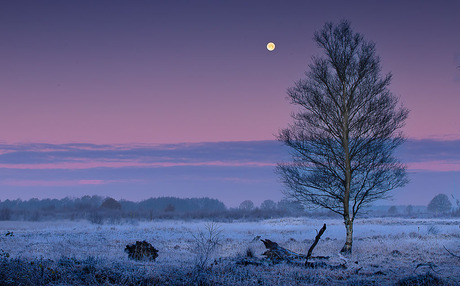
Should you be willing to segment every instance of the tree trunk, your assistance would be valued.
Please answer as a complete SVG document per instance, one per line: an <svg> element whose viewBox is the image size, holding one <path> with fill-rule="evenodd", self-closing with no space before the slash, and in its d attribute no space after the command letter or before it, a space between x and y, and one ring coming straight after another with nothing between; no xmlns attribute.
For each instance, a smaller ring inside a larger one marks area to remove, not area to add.
<svg viewBox="0 0 460 286"><path fill-rule="evenodd" d="M346 218L344 224L345 222L346 232L346 240L345 244L341 250L341 253L347 254L351 254L352 250L353 234L353 220L349 219L351 218Z"/></svg>
<svg viewBox="0 0 460 286"><path fill-rule="evenodd" d="M349 204L351 184L352 174L350 153L349 144L349 111L347 105L347 101L348 97L344 82L343 87L342 96L342 100L343 131L342 146L344 150L345 175L343 203L344 209L343 208L344 221L346 229L346 241L344 246L340 252L348 254L352 252L352 244L353 222L354 217L350 215L350 208Z"/></svg>

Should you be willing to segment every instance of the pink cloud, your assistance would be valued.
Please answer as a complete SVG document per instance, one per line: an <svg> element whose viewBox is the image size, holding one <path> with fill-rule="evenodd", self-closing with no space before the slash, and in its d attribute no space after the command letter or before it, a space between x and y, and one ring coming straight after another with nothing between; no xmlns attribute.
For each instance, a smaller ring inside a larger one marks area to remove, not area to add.
<svg viewBox="0 0 460 286"><path fill-rule="evenodd" d="M6 180L0 183L3 185L13 186L28 187L53 187L68 186L91 185L100 185L112 183L129 182L138 181L140 180L99 180L94 180Z"/></svg>
<svg viewBox="0 0 460 286"><path fill-rule="evenodd" d="M43 163L39 164L0 164L0 168L17 169L74 169L83 169L98 168L102 167L109 168L136 167L150 167L155 168L166 167L189 166L211 166L234 167L265 167L276 166L276 163L266 162L249 162L229 161L231 162L217 161L191 162L140 162L135 160L133 161L99 161L83 160L78 162Z"/></svg>
<svg viewBox="0 0 460 286"><path fill-rule="evenodd" d="M184 180L203 181L209 181L213 180L226 181L236 183L263 183L268 181L265 179L257 179L253 178L249 179L250 178L232 177L211 176L201 175L203 176L198 175L192 176L187 175L185 176L181 176L180 178Z"/></svg>
<svg viewBox="0 0 460 286"><path fill-rule="evenodd" d="M424 162L420 162L408 163L408 169L411 170L432 171L444 172L451 171L460 171L460 161L428 161Z"/></svg>
<svg viewBox="0 0 460 286"><path fill-rule="evenodd" d="M7 180L3 182L3 185L28 187L29 186L40 186L44 187L48 186L52 187L63 186L71 186L82 185L95 184L100 185L98 184L103 184L104 182L100 180L56 180L52 181L44 180ZM92 181L94 182L89 182Z"/></svg>
<svg viewBox="0 0 460 286"><path fill-rule="evenodd" d="M415 136L410 136L409 138L412 140L424 140L443 141L453 141L460 140L460 133L449 133L447 134L435 134Z"/></svg>
<svg viewBox="0 0 460 286"><path fill-rule="evenodd" d="M99 185L108 183L110 181L96 180L79 180L78 183L80 185Z"/></svg>
<svg viewBox="0 0 460 286"><path fill-rule="evenodd" d="M0 168L17 169L36 169L41 170L64 169L75 170L80 169L103 168L143 167L150 168L175 167L188 166L192 167L203 166L228 167L273 167L277 164L273 162L265 162L217 161L189 162L143 162L136 160L121 160L117 161L97 160L86 160L75 160L71 162L48 163L32 164L0 164ZM439 160L437 161L415 162L407 164L409 170L438 171L460 171L460 161L443 161ZM81 184L95 184L95 181L90 180L88 181L82 181Z"/></svg>

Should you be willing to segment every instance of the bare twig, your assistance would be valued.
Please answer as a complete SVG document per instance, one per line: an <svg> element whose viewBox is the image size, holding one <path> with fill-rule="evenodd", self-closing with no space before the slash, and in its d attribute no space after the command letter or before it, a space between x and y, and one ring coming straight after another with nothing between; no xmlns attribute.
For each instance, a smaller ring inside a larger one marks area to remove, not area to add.
<svg viewBox="0 0 460 286"><path fill-rule="evenodd" d="M439 272L434 269L434 268L438 266L434 264L435 263L429 262L427 263L419 263L414 270L414 272L420 267L426 266L430 268L430 269L436 273L437 273Z"/></svg>
<svg viewBox="0 0 460 286"><path fill-rule="evenodd" d="M455 257L460 259L460 256L454 254L450 251L443 245L444 249L450 254Z"/></svg>
<svg viewBox="0 0 460 286"><path fill-rule="evenodd" d="M195 244L195 250L197 257L196 265L199 269L203 269L208 263L211 258L221 244L222 238L222 229L215 223L209 223L205 225L205 230L201 230L196 234L192 234Z"/></svg>

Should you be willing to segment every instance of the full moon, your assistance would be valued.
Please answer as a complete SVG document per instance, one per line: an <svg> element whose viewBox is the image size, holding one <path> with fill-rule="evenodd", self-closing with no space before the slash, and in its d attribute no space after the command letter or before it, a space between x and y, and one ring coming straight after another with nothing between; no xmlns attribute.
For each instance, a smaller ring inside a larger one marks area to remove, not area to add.
<svg viewBox="0 0 460 286"><path fill-rule="evenodd" d="M275 49L275 44L273 42L269 42L266 47L267 47L267 50L272 51Z"/></svg>

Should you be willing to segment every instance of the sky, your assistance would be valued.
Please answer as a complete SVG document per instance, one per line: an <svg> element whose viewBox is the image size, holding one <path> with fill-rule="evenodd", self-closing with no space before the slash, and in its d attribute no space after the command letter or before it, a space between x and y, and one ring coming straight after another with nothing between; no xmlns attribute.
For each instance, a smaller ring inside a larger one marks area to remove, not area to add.
<svg viewBox="0 0 460 286"><path fill-rule="evenodd" d="M0 200L17 198L74 196L96 194L138 200L154 196L173 195L183 197L211 196L222 200L232 207L247 198L257 203L267 198L282 199L282 186L273 171L275 163L286 158L286 151L274 141L278 130L287 126L293 108L286 99L286 90L304 76L312 57L321 53L312 40L313 34L329 21L350 20L353 29L376 43L377 53L381 58L384 73L392 72L393 79L390 89L411 112L403 131L410 140L401 155L412 173L410 185L395 193L393 204L413 203L426 205L437 192L460 194L460 151L456 146L460 145L460 72L459 1L49 1L18 1L0 2L0 145ZM265 47L271 40L277 48L270 53Z"/></svg>

